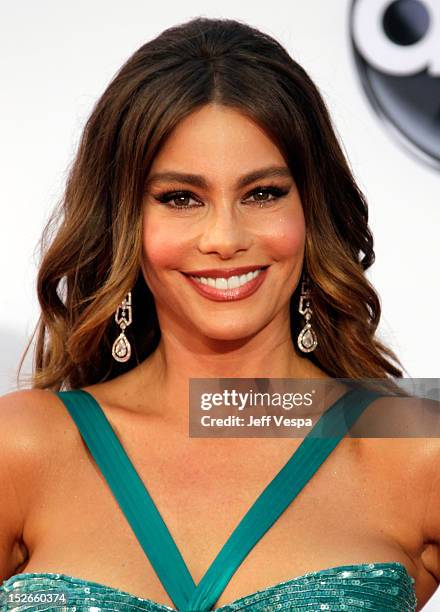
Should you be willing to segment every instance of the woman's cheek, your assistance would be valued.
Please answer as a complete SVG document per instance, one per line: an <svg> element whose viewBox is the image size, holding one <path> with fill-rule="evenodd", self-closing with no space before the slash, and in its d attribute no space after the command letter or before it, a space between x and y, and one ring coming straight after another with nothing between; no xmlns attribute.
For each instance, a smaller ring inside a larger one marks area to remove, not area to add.
<svg viewBox="0 0 440 612"><path fill-rule="evenodd" d="M182 236L169 228L163 227L167 224L161 223L156 224L152 223L145 224L143 230L143 238L142 267L145 275L160 275L161 271L166 271L172 269L181 270L187 256L187 250Z"/></svg>
<svg viewBox="0 0 440 612"><path fill-rule="evenodd" d="M291 214L281 215L267 224L266 240L274 259L279 260L289 259L298 255L302 255L305 244L305 222L302 214Z"/></svg>

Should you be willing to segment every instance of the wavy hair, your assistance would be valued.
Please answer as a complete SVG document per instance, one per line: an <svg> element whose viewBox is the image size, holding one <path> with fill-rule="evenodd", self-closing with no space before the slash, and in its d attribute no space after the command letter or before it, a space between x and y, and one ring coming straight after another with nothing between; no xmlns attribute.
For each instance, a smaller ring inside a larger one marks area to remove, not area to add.
<svg viewBox="0 0 440 612"><path fill-rule="evenodd" d="M41 241L41 262L36 283L41 315L20 362L18 376L32 341L37 334L31 383L35 388L77 388L113 378L139 364L156 349L161 336L153 297L140 272L142 207L144 185L154 157L174 127L190 113L211 102L232 107L248 116L263 128L284 155L300 193L306 224L305 267L312 289L313 323L320 344L308 358L332 377L353 379L403 377L397 356L375 336L381 313L380 299L364 273L374 263L373 237L368 225L367 201L353 178L322 97L305 71L273 37L237 20L198 18L169 28L137 50L120 69L94 107L84 129L75 158L69 171L65 192L44 229ZM135 319L126 332L134 353L126 365L113 361L110 348L119 331L114 319L115 310L131 289ZM294 347L302 324L297 313L300 283L291 298L291 330Z"/></svg>

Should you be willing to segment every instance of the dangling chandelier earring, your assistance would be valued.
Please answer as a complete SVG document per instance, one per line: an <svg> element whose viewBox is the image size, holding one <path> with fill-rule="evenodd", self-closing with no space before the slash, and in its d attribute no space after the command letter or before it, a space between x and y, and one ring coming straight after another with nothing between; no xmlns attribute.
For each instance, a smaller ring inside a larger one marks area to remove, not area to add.
<svg viewBox="0 0 440 612"><path fill-rule="evenodd" d="M131 355L131 346L125 335L125 330L132 322L132 312L131 291L130 291L117 309L115 315L115 321L120 326L121 332L114 342L112 349L112 355L115 360L119 362L125 362L129 360Z"/></svg>
<svg viewBox="0 0 440 612"><path fill-rule="evenodd" d="M306 323L298 336L297 343L300 350L306 353L314 351L318 343L315 331L314 331L310 322L313 310L310 307L310 289L307 276L304 274L301 288L301 292L298 310L300 314L304 316Z"/></svg>

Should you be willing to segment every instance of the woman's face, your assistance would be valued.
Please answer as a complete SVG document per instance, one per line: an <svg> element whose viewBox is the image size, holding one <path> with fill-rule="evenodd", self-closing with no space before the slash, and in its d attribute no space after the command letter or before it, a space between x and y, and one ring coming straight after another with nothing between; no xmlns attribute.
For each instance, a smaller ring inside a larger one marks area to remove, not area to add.
<svg viewBox="0 0 440 612"><path fill-rule="evenodd" d="M153 294L162 331L169 329L173 333L181 330L219 340L236 340L254 335L269 324L289 322L289 300L298 283L302 269L305 239L305 222L299 194L281 152L260 127L238 111L221 105L209 104L182 120L167 139L154 161L147 179L143 209L143 249L141 265L145 280ZM243 270L234 271L232 278L228 273L229 268L268 267L254 279ZM204 278L197 280L191 279L189 273Z"/></svg>

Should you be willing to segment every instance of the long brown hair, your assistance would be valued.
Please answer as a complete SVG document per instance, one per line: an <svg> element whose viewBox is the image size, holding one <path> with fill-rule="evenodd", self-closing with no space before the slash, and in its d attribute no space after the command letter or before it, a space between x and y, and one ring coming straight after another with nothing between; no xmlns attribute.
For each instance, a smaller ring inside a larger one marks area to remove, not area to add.
<svg viewBox="0 0 440 612"><path fill-rule="evenodd" d="M161 337L153 297L140 272L141 240L141 205L145 181L154 158L163 142L181 119L211 101L237 109L261 125L283 153L299 189L306 222L305 268L312 288L313 325L318 337L318 348L307 357L332 377L352 379L402 377L401 365L395 354L375 337L381 311L379 297L365 275L375 258L365 198L356 184L337 139L326 106L309 76L274 38L238 20L197 18L166 30L135 52L118 72L96 104L86 124L68 177L65 193L44 230L41 242L42 258L37 280L37 291L42 313L20 363L19 371L36 333L32 386L39 388L77 388L110 379L137 365L155 350ZM135 318L127 333L134 354L126 364L116 363L111 356L111 346L119 331L114 320L114 311L131 288ZM291 333L294 342L304 322L297 313L300 285L291 298Z"/></svg>

